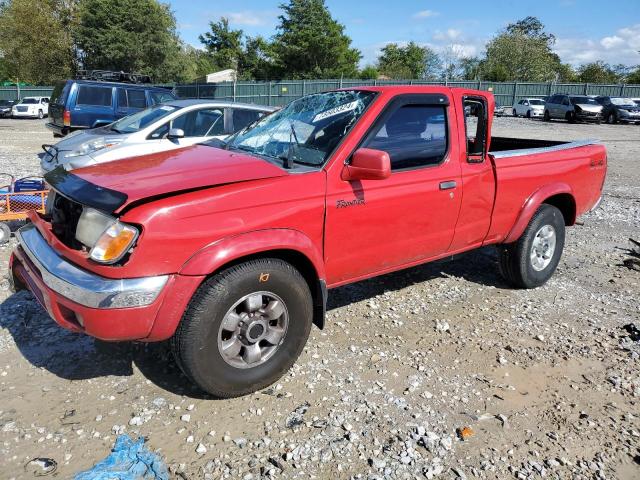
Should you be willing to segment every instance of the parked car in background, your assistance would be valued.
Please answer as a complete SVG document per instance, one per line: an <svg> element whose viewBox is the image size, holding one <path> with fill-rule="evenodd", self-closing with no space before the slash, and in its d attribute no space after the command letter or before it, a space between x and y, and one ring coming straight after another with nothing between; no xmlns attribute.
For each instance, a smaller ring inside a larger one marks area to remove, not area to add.
<svg viewBox="0 0 640 480"><path fill-rule="evenodd" d="M46 215L30 214L31 222L17 231L18 242L9 262L11 280L16 289L29 289L60 326L109 341L170 341L171 348L183 372L205 391L220 397L234 397L259 390L279 379L301 355L313 324L324 328L328 289L495 244L501 274L516 288L534 288L544 284L553 276L565 246L565 229L600 201L607 167L606 146L593 141L566 142L490 136L495 99L490 92L456 88L420 86L387 86L325 92L303 97L234 135L223 144L213 141L183 149L92 166L71 172L58 168L44 176L51 188Z"/></svg>
<svg viewBox="0 0 640 480"><path fill-rule="evenodd" d="M14 100L6 100L2 99L4 100L0 100L0 117L4 118L9 117L11 116L12 108L17 102Z"/></svg>
<svg viewBox="0 0 640 480"><path fill-rule="evenodd" d="M500 117L504 115L505 115L506 111L505 107L501 106L500 106L496 104L494 108L494 116Z"/></svg>
<svg viewBox="0 0 640 480"><path fill-rule="evenodd" d="M38 118L42 119L46 116L48 111L49 97L24 97L21 101L14 105L11 110L11 116L14 118Z"/></svg>
<svg viewBox="0 0 640 480"><path fill-rule="evenodd" d="M599 123L603 120L602 111L602 106L592 97L580 95L556 94L551 96L545 104L543 117L546 122L552 119L563 119L570 122L583 121L589 121Z"/></svg>
<svg viewBox="0 0 640 480"><path fill-rule="evenodd" d="M49 109L50 122L45 125L51 130L55 137L60 137L76 130L100 127L159 103L175 100L175 96L168 90L144 84L137 84L106 82L86 80L67 80L56 85L52 94Z"/></svg>
<svg viewBox="0 0 640 480"><path fill-rule="evenodd" d="M174 100L163 104L156 105L121 119L107 126L72 133L55 145L44 145L45 152L41 156L41 168L46 172L60 165L69 170L120 159L171 150L191 145L215 138L222 139L254 122L276 109L272 107L218 101L196 100Z"/></svg>
<svg viewBox="0 0 640 480"><path fill-rule="evenodd" d="M612 96L599 96L595 100L603 106L603 117L607 123L614 124L619 122L632 123L636 123L640 124L640 106L631 98Z"/></svg>
<svg viewBox="0 0 640 480"><path fill-rule="evenodd" d="M521 116L529 118L534 118L543 117L544 111L545 101L539 98L525 98L520 100L520 101L513 105L513 116L516 117Z"/></svg>

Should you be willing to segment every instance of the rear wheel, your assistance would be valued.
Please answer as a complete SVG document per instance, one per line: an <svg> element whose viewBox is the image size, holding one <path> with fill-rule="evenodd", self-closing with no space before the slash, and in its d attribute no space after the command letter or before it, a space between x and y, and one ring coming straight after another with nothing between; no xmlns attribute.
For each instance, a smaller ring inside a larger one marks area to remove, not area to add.
<svg viewBox="0 0 640 480"><path fill-rule="evenodd" d="M213 276L203 284L194 296L171 342L174 355L183 372L202 389L216 396L226 398L240 396L263 388L279 379L294 363L302 351L309 335L312 322L312 300L309 288L304 278L293 266L279 259L260 259L236 265Z"/></svg>
<svg viewBox="0 0 640 480"><path fill-rule="evenodd" d="M545 121L549 121L551 120L550 115L548 110L545 110L543 116L543 120Z"/></svg>
<svg viewBox="0 0 640 480"><path fill-rule="evenodd" d="M565 115L566 120L570 123L575 123L576 119L575 117L575 113L571 112L567 112L566 117Z"/></svg>
<svg viewBox="0 0 640 480"><path fill-rule="evenodd" d="M531 112L529 109L526 114L526 118L530 119L531 117Z"/></svg>
<svg viewBox="0 0 640 480"><path fill-rule="evenodd" d="M520 288L534 288L542 285L548 281L556 270L563 251L565 238L565 227L564 218L560 210L550 205L542 204L532 218L520 239L516 243L499 245L499 267L501 275L509 282Z"/></svg>
<svg viewBox="0 0 640 480"><path fill-rule="evenodd" d="M514 117L517 117L518 116L517 113L516 109L513 109L512 113Z"/></svg>

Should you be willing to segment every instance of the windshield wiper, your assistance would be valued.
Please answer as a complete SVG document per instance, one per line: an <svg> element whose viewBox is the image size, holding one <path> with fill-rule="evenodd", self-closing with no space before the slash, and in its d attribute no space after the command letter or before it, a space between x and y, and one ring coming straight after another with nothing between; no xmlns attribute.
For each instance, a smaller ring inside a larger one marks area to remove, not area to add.
<svg viewBox="0 0 640 480"><path fill-rule="evenodd" d="M293 122L290 122L290 132L289 145L286 157L284 157L285 163L285 168L289 169L293 169L293 158L292 156L293 146L292 137L295 141L296 147L299 148L300 144L297 135Z"/></svg>
<svg viewBox="0 0 640 480"><path fill-rule="evenodd" d="M118 129L113 127L112 125L110 128L110 130L115 132L119 134L123 133L121 132L123 131L118 130Z"/></svg>

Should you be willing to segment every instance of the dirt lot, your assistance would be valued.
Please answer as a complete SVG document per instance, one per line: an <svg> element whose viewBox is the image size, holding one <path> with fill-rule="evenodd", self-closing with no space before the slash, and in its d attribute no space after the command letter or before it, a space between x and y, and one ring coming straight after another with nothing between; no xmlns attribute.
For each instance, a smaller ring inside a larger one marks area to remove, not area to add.
<svg viewBox="0 0 640 480"><path fill-rule="evenodd" d="M169 358L163 345L106 344L59 329L28 293L11 294L5 275L12 243L0 249L0 478L33 478L23 467L33 457L52 457L58 464L57 478L69 478L107 455L118 433L147 437L149 447L163 455L175 478L389 478L481 478L640 479L640 339L633 340L622 327L633 322L640 327L640 273L622 265L629 256L629 236L640 240L640 126L579 125L497 118L494 134L563 140L599 137L608 145L610 167L604 205L568 231L565 253L555 276L545 287L528 291L510 289L499 276L492 248L474 252L457 261L420 267L338 289L331 294L327 329L313 331L305 352L292 370L276 385L260 393L234 400L212 400L192 388ZM19 175L38 172L36 154L40 144L53 140L41 121L0 120L0 170ZM472 434L462 441L455 431L463 426Z"/></svg>

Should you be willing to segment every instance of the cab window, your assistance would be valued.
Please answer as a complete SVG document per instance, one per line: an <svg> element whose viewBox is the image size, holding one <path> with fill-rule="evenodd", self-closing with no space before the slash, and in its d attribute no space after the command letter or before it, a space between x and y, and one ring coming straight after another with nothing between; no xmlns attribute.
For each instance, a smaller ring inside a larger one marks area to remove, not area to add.
<svg viewBox="0 0 640 480"><path fill-rule="evenodd" d="M442 106L419 104L405 104L396 109L383 123L378 126L373 135L363 146L367 148L381 150L387 152L390 158L392 171L416 168L436 165L442 162L446 154L447 148L447 135L446 108Z"/></svg>

